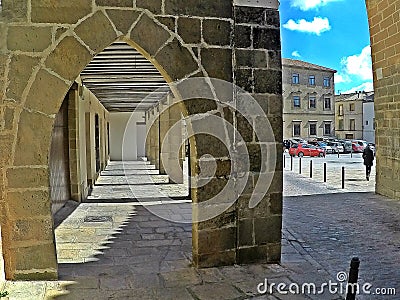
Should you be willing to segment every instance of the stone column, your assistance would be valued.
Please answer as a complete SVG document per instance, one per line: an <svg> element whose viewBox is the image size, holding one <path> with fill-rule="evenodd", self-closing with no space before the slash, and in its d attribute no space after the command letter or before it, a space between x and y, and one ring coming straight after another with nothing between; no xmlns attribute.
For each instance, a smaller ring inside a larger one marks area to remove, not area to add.
<svg viewBox="0 0 400 300"><path fill-rule="evenodd" d="M275 4L267 4L263 7L255 7L236 5L235 10L235 23L240 24L235 26L235 55L237 63L234 70L237 85L249 93L259 104L260 108L253 111L249 110L245 99L238 94L237 105L238 111L236 118L237 129L246 143L250 159L250 167L248 187L239 197L237 207L237 263L266 262L279 262L281 250L282 202L282 156L271 157L270 152L274 147L279 154L282 137L282 86L281 63L279 17L277 0ZM256 207L250 208L249 201L251 196L260 192L264 195ZM260 190L255 187L260 179L269 177L273 179L269 186L259 186ZM267 131L266 124L270 124L273 130L273 136L263 136ZM252 50L236 48L247 48L252 46ZM266 162L261 157L267 157Z"/></svg>
<svg viewBox="0 0 400 300"><path fill-rule="evenodd" d="M182 169L183 165L182 146L182 128L181 107L173 103L173 99L170 94L167 99L167 107L160 115L160 140L161 144L160 153L160 172L163 174L168 174L171 182L178 183L183 183L183 174Z"/></svg>
<svg viewBox="0 0 400 300"><path fill-rule="evenodd" d="M154 129L155 131L154 122L154 114L153 107L150 112L150 119L148 135L149 136L150 144L149 159L151 164L155 164L155 159L154 148L155 140Z"/></svg>
<svg viewBox="0 0 400 300"><path fill-rule="evenodd" d="M150 147L151 155L151 163L155 165L157 170L158 168L159 170L159 111L158 107L154 107L152 110L152 124L150 129L151 143Z"/></svg>
<svg viewBox="0 0 400 300"><path fill-rule="evenodd" d="M166 107L161 103L159 104L160 110L160 127L159 129L160 133L160 137L159 158L160 158L159 165L160 174L167 174L168 165L167 167L167 165L169 157L169 144L167 135L169 128L169 113L168 102Z"/></svg>
<svg viewBox="0 0 400 300"><path fill-rule="evenodd" d="M150 161L151 159L151 139L150 130L151 120L150 118L151 114L149 109L145 114L146 128L146 135L145 148L145 152L147 160Z"/></svg>
<svg viewBox="0 0 400 300"><path fill-rule="evenodd" d="M103 114L100 118L100 151L101 163L100 170L104 170L105 169L107 165L106 146L106 126L105 113L103 113Z"/></svg>
<svg viewBox="0 0 400 300"><path fill-rule="evenodd" d="M83 189L83 185L80 181L81 177L80 158L80 145L79 140L80 136L79 123L79 103L78 84L74 83L69 93L68 106L68 129L69 151L70 176L71 190L71 195L72 199L78 202L82 200Z"/></svg>
<svg viewBox="0 0 400 300"><path fill-rule="evenodd" d="M400 112L400 90L399 86L400 78L400 51L399 47L400 21L397 17L400 12L400 0L386 1L382 1L366 0L371 39L372 65L374 76L374 96L375 122L376 164L376 193L392 198L400 199L400 165L399 156L400 134L399 136L400 126L399 118Z"/></svg>
<svg viewBox="0 0 400 300"><path fill-rule="evenodd" d="M207 128L201 122L210 124L221 135L219 140L211 136L199 135L191 139L191 173L198 176L193 180L192 196L193 202L200 205L193 213L194 219L202 216L202 210L211 212L222 207L226 207L218 216L193 223L193 258L195 266L206 267L239 263L262 262L280 262L282 214L282 172L281 155L273 156L273 151L278 151L282 138L282 110L281 95L282 91L280 38L278 1L258 2L236 0L234 4L233 27L233 45L228 34L229 30L219 30L231 26L221 19L207 20L203 21L203 39L216 46L201 50L202 64L209 76L234 83L251 94L259 106L255 110L252 103L247 103L243 92L234 93L233 107L224 106L218 103L209 103L204 99L195 99L187 104L189 112L201 114L190 124L195 133L199 128ZM229 131L223 132L224 124L212 124L213 115L221 117L234 126L242 138L242 145ZM243 167L244 159L236 150L245 146L248 152L249 169ZM239 191L238 180L246 175L249 181L243 191ZM201 208L201 204L218 194L218 202ZM256 135L257 131L263 133L270 122L273 132L268 136ZM259 202L254 208L250 202L253 195L258 195ZM222 141L228 141L226 146Z"/></svg>
<svg viewBox="0 0 400 300"><path fill-rule="evenodd" d="M93 114L89 111L90 112L85 112L85 132L86 154L86 165L87 179L87 183L89 187L89 189L92 189L95 181L95 167L93 151L94 147L94 133Z"/></svg>
<svg viewBox="0 0 400 300"><path fill-rule="evenodd" d="M174 128L171 131L171 137L169 141L170 147L169 160L168 164L171 166L169 175L171 182L178 183L183 183L183 172L182 172L184 156L183 155L184 147L182 131L182 115L181 108L177 105L171 105L170 108L169 120L170 124L170 128ZM176 164L176 160L178 160L178 165Z"/></svg>

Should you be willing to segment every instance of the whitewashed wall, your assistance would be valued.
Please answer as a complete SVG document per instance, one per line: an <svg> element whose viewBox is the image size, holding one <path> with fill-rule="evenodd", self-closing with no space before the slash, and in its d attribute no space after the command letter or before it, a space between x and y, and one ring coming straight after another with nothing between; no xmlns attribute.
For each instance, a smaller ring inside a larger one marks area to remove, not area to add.
<svg viewBox="0 0 400 300"><path fill-rule="evenodd" d="M124 160L136 160L144 154L145 140L145 130L141 130L143 126L137 126L137 122L142 123L145 121L143 117L145 113L116 112L114 113L110 113L110 159L116 161L122 160L123 156L122 157L123 142L125 142L124 151ZM124 141L124 134L126 130L126 135ZM129 126L127 125L129 120Z"/></svg>
<svg viewBox="0 0 400 300"><path fill-rule="evenodd" d="M363 103L363 139L369 142L375 143L375 138L374 121L375 117L374 110L374 102L365 102L367 103Z"/></svg>

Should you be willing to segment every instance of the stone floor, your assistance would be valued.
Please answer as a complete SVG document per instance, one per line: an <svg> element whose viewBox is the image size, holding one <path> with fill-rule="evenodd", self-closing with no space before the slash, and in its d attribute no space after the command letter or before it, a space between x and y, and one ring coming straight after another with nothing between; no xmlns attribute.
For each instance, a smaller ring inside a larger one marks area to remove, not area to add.
<svg viewBox="0 0 400 300"><path fill-rule="evenodd" d="M342 156L339 164L336 158L332 156L313 162L316 169L318 163L329 162L329 181L323 184L317 175L310 179L303 160L304 171L299 175L295 165L292 172L286 160L285 178L284 223L282 245L282 263L278 265L265 265L261 264L203 269L199 270L191 267L191 215L190 202L187 198L187 183L180 185L170 185L166 177L158 174L154 167L145 163L133 163L123 168L120 164L111 163L98 181L88 202L77 205L70 201L57 217L56 237L60 280L55 282L0 282L0 291L7 291L11 299L222 299L341 299L339 294L314 295L307 293L301 295L281 294L276 291L262 295L257 291L257 286L262 282L293 284L313 283L318 286L330 280L340 284L336 277L339 272L348 271L348 265L352 256L357 255L361 258L360 282L371 282L374 287L395 288L400 289L398 282L400 275L399 221L400 203L368 193L350 193L351 190L373 191L374 179L368 182L363 177L363 167L358 157L346 160ZM342 190L336 168L346 161L347 188ZM356 299L396 299L396 296L386 297L360 296Z"/></svg>
<svg viewBox="0 0 400 300"><path fill-rule="evenodd" d="M316 194L344 193L355 192L373 192L375 189L375 167L372 168L370 181L366 180L365 168L362 157L360 153L348 154L341 154L339 157L334 154L328 154L325 158L315 157L305 157L301 158L301 175L300 172L300 157L293 157L293 162L291 162L291 158L286 152L284 155L286 174L291 174L297 178L300 177L305 179L310 178L310 163L312 166L312 180L308 180L305 186L303 181L292 181L290 187L284 188L284 192L285 196L309 195ZM344 189L342 189L342 167L344 167L345 175L345 182ZM324 183L324 164L326 164L327 175L326 178L326 183ZM310 184L316 187L317 188L310 188Z"/></svg>

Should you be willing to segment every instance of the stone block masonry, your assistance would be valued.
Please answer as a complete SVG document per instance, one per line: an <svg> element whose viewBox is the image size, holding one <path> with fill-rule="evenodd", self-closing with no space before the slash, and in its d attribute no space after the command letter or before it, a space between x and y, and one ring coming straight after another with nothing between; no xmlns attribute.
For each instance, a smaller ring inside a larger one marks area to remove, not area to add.
<svg viewBox="0 0 400 300"><path fill-rule="evenodd" d="M400 67L400 46L398 37L400 20L399 15L400 1L380 1L366 0L371 39L372 59L373 64L375 116L375 139L377 148L376 161L377 165L376 184L376 192L386 196L400 199L400 175L399 171L400 161L400 154L398 145L400 145L400 137L399 133L400 127L400 109L399 98L400 94L399 83L400 77L399 73Z"/></svg>
<svg viewBox="0 0 400 300"><path fill-rule="evenodd" d="M122 0L104 1L77 0L52 2L41 0L2 0L3 8L0 14L0 115L5 119L0 122L0 135L3 142L0 147L0 202L2 209L0 215L6 278L11 279L55 279L57 275L57 264L50 208L49 181L49 148L54 120L65 97L81 72L93 57L113 42L123 40L151 61L168 82L192 78L206 77L210 94L217 97L217 101L211 101L203 96L183 102L181 113L187 118L193 115L201 117L187 125L193 128L207 128L207 122L215 117L225 121L221 123L221 139L205 134L197 134L190 138L192 175L196 178L191 191L193 207L206 201L241 176L246 175L249 179L244 192L237 192L234 185L215 207L233 200L233 204L217 217L193 223L193 264L198 267L203 267L252 262L278 262L280 258L282 171L280 157L276 161L272 154L280 145L282 137L281 74L278 6L260 7L241 6L230 0L163 0L141 1ZM81 115L88 118L84 123L91 128L85 135L92 137L95 131L91 119L95 113L80 114L78 101L69 103L70 121L76 125L70 127L69 136L72 175L71 188L74 198L78 200L85 194L79 174L91 174L88 179L95 181L95 167L89 163L79 163L77 126ZM231 89L221 90L209 78L221 79L237 85L251 94L260 108L258 112L248 108L249 103ZM160 130L156 125L150 132L146 150L150 160L160 167ZM232 149L243 149L248 149L250 168L246 170L242 168L243 157L228 152ZM254 193L263 194L258 205L250 209L249 200ZM268 121L272 126L272 135L265 137L258 134ZM155 107L146 114L146 120L158 118L159 108ZM215 174L201 174L201 165L210 171L214 161L217 166ZM232 125L242 136L245 144L238 143L231 130ZM105 167L105 149L100 151L100 166ZM271 179L271 185L257 184L264 177ZM94 153L93 144L89 144L88 157ZM38 205L29 214L26 206ZM104 132L100 129L100 142L105 140ZM99 127L104 127L106 120L100 119ZM175 116L170 120L169 125L179 119ZM232 107L222 100L231 99ZM194 209L194 220L200 211ZM86 164L87 170L78 169ZM163 126L169 122L163 119Z"/></svg>

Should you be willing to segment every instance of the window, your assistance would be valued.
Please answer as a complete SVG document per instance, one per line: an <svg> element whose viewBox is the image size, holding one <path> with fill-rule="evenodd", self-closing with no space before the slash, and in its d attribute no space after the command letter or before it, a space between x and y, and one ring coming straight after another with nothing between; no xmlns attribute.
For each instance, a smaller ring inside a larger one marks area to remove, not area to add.
<svg viewBox="0 0 400 300"><path fill-rule="evenodd" d="M295 108L299 108L301 107L300 102L300 96L293 96L293 107Z"/></svg>
<svg viewBox="0 0 400 300"><path fill-rule="evenodd" d="M349 130L355 130L355 119L350 119L350 126Z"/></svg>
<svg viewBox="0 0 400 300"><path fill-rule="evenodd" d="M324 135L330 135L331 133L331 124L329 123L324 123Z"/></svg>
<svg viewBox="0 0 400 300"><path fill-rule="evenodd" d="M376 125L375 118L373 118L373 129L375 130Z"/></svg>
<svg viewBox="0 0 400 300"><path fill-rule="evenodd" d="M315 123L310 123L309 126L309 134L310 136L317 135L317 124Z"/></svg>
<svg viewBox="0 0 400 300"><path fill-rule="evenodd" d="M315 84L315 76L314 75L310 75L309 78L309 85L310 85L314 86Z"/></svg>
<svg viewBox="0 0 400 300"><path fill-rule="evenodd" d="M293 126L293 136L300 136L300 123L294 123Z"/></svg>
<svg viewBox="0 0 400 300"><path fill-rule="evenodd" d="M328 77L324 77L323 80L323 86L326 87L330 87L330 78Z"/></svg>
<svg viewBox="0 0 400 300"><path fill-rule="evenodd" d="M297 84L301 83L299 81L299 74L295 73L293 74L292 75L292 84Z"/></svg>
<svg viewBox="0 0 400 300"><path fill-rule="evenodd" d="M367 120L366 119L366 124L364 125L368 126L369 125L369 121Z"/></svg>
<svg viewBox="0 0 400 300"><path fill-rule="evenodd" d="M355 109L355 104L354 103L350 103L349 111L350 109L350 111L354 111Z"/></svg>
<svg viewBox="0 0 400 300"><path fill-rule="evenodd" d="M309 99L309 108L316 108L316 97L314 96L310 96Z"/></svg>
<svg viewBox="0 0 400 300"><path fill-rule="evenodd" d="M338 122L338 130L344 130L344 120L343 119L339 119Z"/></svg>
<svg viewBox="0 0 400 300"><path fill-rule="evenodd" d="M339 108L338 111L339 109L338 114L339 116L343 116L343 104L340 104L338 108Z"/></svg>
<svg viewBox="0 0 400 300"><path fill-rule="evenodd" d="M324 98L324 110L331 110L331 99L329 98Z"/></svg>

